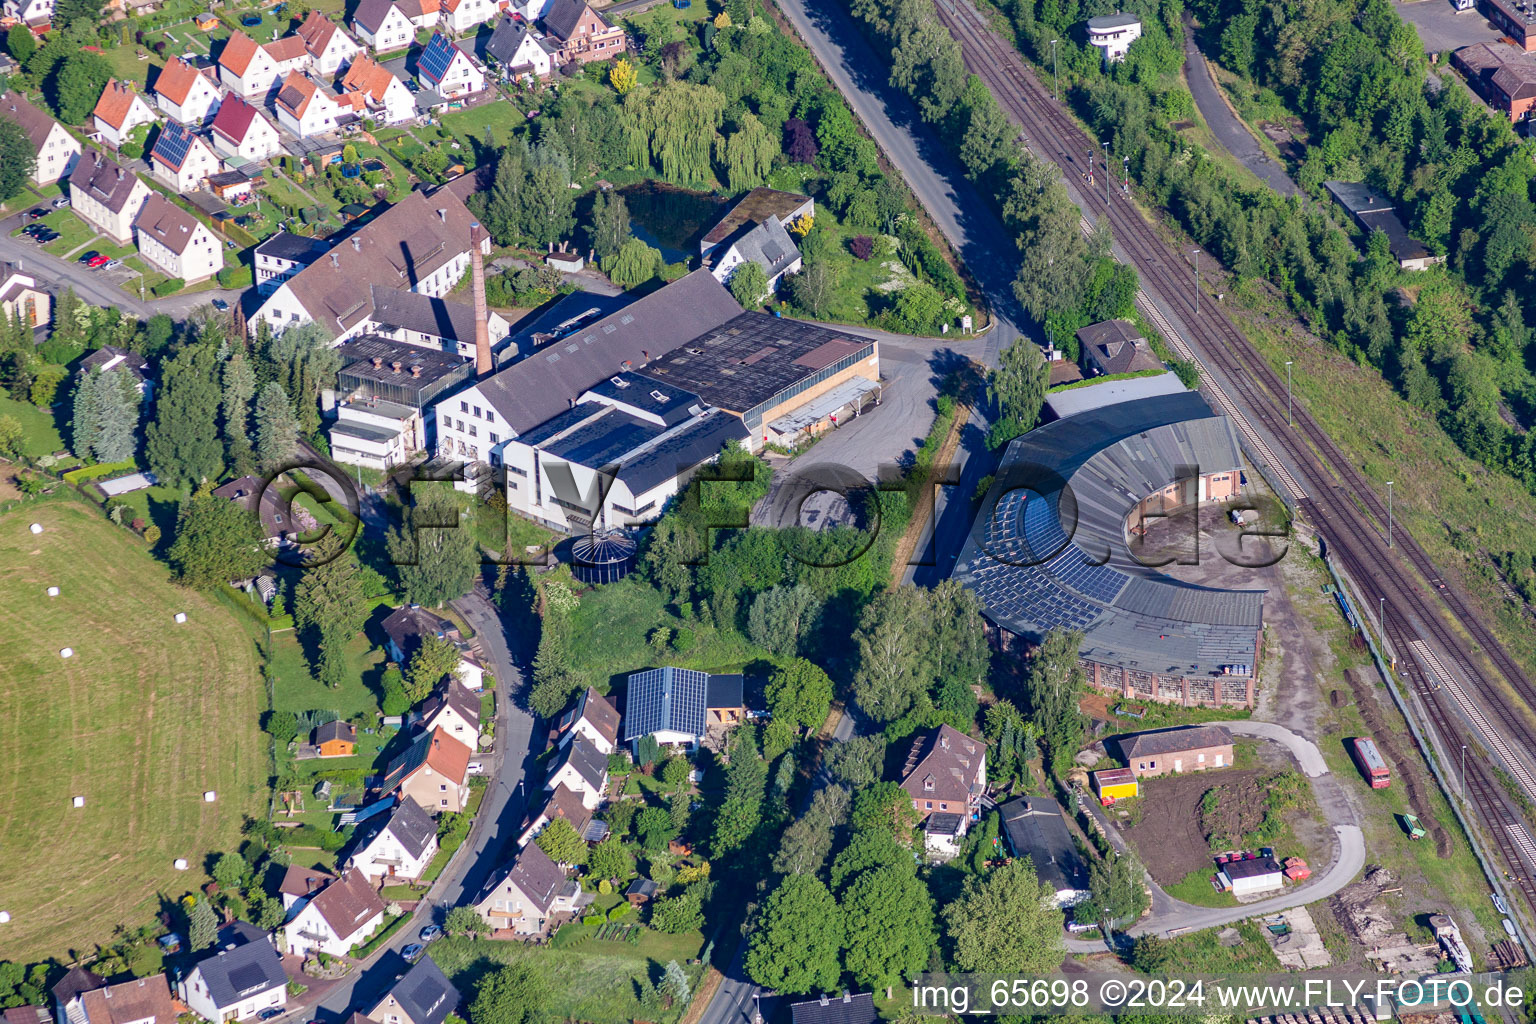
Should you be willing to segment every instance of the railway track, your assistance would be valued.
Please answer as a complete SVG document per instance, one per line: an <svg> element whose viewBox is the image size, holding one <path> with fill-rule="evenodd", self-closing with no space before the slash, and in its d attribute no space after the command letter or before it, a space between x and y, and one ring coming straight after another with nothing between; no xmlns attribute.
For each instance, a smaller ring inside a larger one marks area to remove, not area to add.
<svg viewBox="0 0 1536 1024"><path fill-rule="evenodd" d="M1087 187L1095 162L1108 174L1100 146L1076 125L1010 46L996 36L964 0L937 0L938 16L961 45L967 67L990 88L1005 112L1022 126L1037 152L1080 181L1084 217L1105 216L1121 249L1136 267L1146 294L1141 306L1178 350L1201 366L1202 390L1237 423L1251 449L1268 464L1297 507L1326 542L1328 552L1384 614L1386 632L1447 750L1455 750L1468 737L1506 762L1509 772L1536 795L1536 782L1521 752L1536 751L1536 729L1525 711L1536 707L1536 687L1487 629L1462 594L1446 583L1423 550L1406 531L1393 527L1394 549L1386 546L1387 511L1370 484L1303 407L1294 409L1294 426L1288 420L1284 381L1215 303L1208 300L1196 313L1192 276L1183 256L1166 243L1128 199L1106 195L1101 181ZM1491 768L1469 761L1464 785L1506 867L1506 873L1536 915L1536 845L1504 796ZM1154 298L1185 321L1188 343L1173 329ZM1430 671L1412 657L1410 643L1419 643L1439 667ZM1466 633L1458 636L1442 617L1446 610ZM1241 399L1253 421L1241 414L1228 387ZM1432 601L1414 575L1422 578L1439 602ZM1434 658L1434 648L1446 655L1449 667Z"/></svg>

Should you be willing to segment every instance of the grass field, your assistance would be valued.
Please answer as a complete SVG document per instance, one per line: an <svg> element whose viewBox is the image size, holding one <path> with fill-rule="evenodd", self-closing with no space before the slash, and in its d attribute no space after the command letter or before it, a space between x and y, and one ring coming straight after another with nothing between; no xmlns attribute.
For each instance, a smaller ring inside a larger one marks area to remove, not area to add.
<svg viewBox="0 0 1536 1024"><path fill-rule="evenodd" d="M116 924L141 925L160 909L160 898L174 899L203 882L206 855L236 847L241 817L264 809L267 766L258 724L264 698L256 651L245 629L214 599L175 587L134 538L82 505L57 502L0 515L0 764L0 818L22 842L8 844L5 870L0 873L0 905L13 915L3 938L6 957L26 961L109 940ZM172 865L185 856L194 870L178 873ZM57 599L43 596L51 584L62 588ZM216 803L203 802L204 790L217 791ZM31 521L44 525L41 536L28 532ZM67 645L76 653L66 661L57 653ZM83 809L71 808L76 794L86 798ZM186 612L187 623L174 624L175 612Z"/></svg>
<svg viewBox="0 0 1536 1024"><path fill-rule="evenodd" d="M21 424L23 433L22 448L25 455L34 459L66 448L53 413L49 410L40 409L29 402L16 401L7 395L0 394L0 415L12 416Z"/></svg>

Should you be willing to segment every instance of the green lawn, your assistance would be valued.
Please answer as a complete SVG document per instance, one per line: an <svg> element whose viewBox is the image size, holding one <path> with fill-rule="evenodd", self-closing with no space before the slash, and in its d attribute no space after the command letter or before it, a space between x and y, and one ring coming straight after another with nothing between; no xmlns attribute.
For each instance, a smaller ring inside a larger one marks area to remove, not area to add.
<svg viewBox="0 0 1536 1024"><path fill-rule="evenodd" d="M501 99L473 108L446 113L441 120L442 126L455 136L463 147L460 151L450 151L450 158L457 157L468 164L473 164L474 148L469 140L473 139L483 143L489 137L494 148L501 149L509 141L512 130L524 120L518 108Z"/></svg>
<svg viewBox="0 0 1536 1024"><path fill-rule="evenodd" d="M636 982L645 977L658 982L667 962L674 960L683 965L695 985L702 969L686 962L697 957L703 944L701 934L668 935L646 929L638 943L590 941L564 950L515 942L448 938L433 944L432 957L470 1002L481 978L501 966L519 962L533 965L545 979L547 996L539 1008L539 1020L578 1020L598 1024L624 1024L637 1019L669 1024L681 1017L683 1006L646 1010L636 999Z"/></svg>
<svg viewBox="0 0 1536 1024"><path fill-rule="evenodd" d="M12 416L21 423L23 434L23 455L35 459L66 448L66 444L59 430L59 424L52 411L41 409L29 402L20 402L0 392L0 415Z"/></svg>
<svg viewBox="0 0 1536 1024"><path fill-rule="evenodd" d="M170 900L203 883L205 856L237 847L242 816L262 813L266 800L267 754L257 723L265 702L257 650L242 625L214 598L173 586L135 538L82 504L55 501L0 516L0 705L0 819L27 842L10 844L0 882L0 904L12 914L4 940L7 956L24 962L108 942L116 925L140 926ZM173 859L187 858L193 870L176 872ZM62 588L57 599L42 596L50 584ZM44 525L40 536L28 532L31 521ZM67 645L75 651L67 661L57 652ZM204 802L204 790L217 792L216 802ZM186 612L189 621L175 625L176 612ZM74 796L85 797L82 809L70 806Z"/></svg>
<svg viewBox="0 0 1536 1024"><path fill-rule="evenodd" d="M42 247L46 252L58 256L64 256L84 245L96 236L95 232L69 209L51 211L37 221L52 228L60 233L61 237ZM23 229L19 227L11 233L13 238L20 236Z"/></svg>
<svg viewBox="0 0 1536 1024"><path fill-rule="evenodd" d="M1256 922L1249 920L1232 925L1238 932L1241 940L1236 946L1224 946L1217 936L1225 929L1215 928L1179 936L1166 941L1169 954L1166 971L1170 975L1279 973L1280 966Z"/></svg>
<svg viewBox="0 0 1536 1024"><path fill-rule="evenodd" d="M353 670L339 687L332 689L313 679L301 645L292 630L273 635L270 666L274 690L274 709L300 711L321 709L335 712L345 720L359 713L377 711L376 685L386 656L365 636L355 637L346 649L348 661Z"/></svg>

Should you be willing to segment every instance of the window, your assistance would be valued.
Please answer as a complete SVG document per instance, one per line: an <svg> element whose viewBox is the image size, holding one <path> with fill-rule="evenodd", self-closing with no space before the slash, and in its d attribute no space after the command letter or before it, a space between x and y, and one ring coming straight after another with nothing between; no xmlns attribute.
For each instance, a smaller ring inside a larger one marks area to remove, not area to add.
<svg viewBox="0 0 1536 1024"><path fill-rule="evenodd" d="M460 405L461 407L461 412L468 412L469 406L467 402L461 401Z"/></svg>
<svg viewBox="0 0 1536 1024"><path fill-rule="evenodd" d="M1147 767L1147 762L1138 762L1138 770L1145 770Z"/></svg>
<svg viewBox="0 0 1536 1024"><path fill-rule="evenodd" d="M473 406L473 414L475 418L482 418L482 412L481 407L477 406Z"/></svg>
<svg viewBox="0 0 1536 1024"><path fill-rule="evenodd" d="M931 810L933 807L932 801L925 801L925 809Z"/></svg>
<svg viewBox="0 0 1536 1024"><path fill-rule="evenodd" d="M925 778L923 785L924 791L932 791L934 787L934 783L932 778Z"/></svg>
<svg viewBox="0 0 1536 1024"><path fill-rule="evenodd" d="M451 429L452 427L452 419L449 415L445 413L442 418L442 423L444 428Z"/></svg>
<svg viewBox="0 0 1536 1024"><path fill-rule="evenodd" d="M440 792L446 792L448 787L444 784L440 784Z"/></svg>
<svg viewBox="0 0 1536 1024"><path fill-rule="evenodd" d="M1154 760L1148 762L1149 767L1152 769L1157 769L1157 762Z"/></svg>
<svg viewBox="0 0 1536 1024"><path fill-rule="evenodd" d="M447 807L448 803L447 799L440 799L440 806Z"/></svg>
<svg viewBox="0 0 1536 1024"><path fill-rule="evenodd" d="M947 802L940 802L940 810L947 810Z"/></svg>
<svg viewBox="0 0 1536 1024"><path fill-rule="evenodd" d="M507 466L509 473L517 476L526 478L528 475L527 471L521 468L509 465Z"/></svg>
<svg viewBox="0 0 1536 1024"><path fill-rule="evenodd" d="M499 443L500 437L497 432L489 432L489 437L490 441L494 444Z"/></svg>
<svg viewBox="0 0 1536 1024"><path fill-rule="evenodd" d="M473 437L477 437L477 428L474 424L470 424L468 428L468 432L469 436Z"/></svg>
<svg viewBox="0 0 1536 1024"><path fill-rule="evenodd" d="M465 430L465 423L461 420L456 420L456 426L457 430L461 432Z"/></svg>

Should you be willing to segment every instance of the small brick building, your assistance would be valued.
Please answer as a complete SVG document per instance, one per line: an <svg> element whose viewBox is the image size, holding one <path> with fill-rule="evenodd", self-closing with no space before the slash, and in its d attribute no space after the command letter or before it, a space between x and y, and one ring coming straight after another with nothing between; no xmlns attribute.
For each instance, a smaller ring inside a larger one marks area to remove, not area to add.
<svg viewBox="0 0 1536 1024"><path fill-rule="evenodd" d="M1232 735L1221 726L1205 725L1158 730L1115 737L1112 742L1118 747L1121 758L1138 779L1156 777L1169 773L1180 773L1232 766L1234 757L1234 743Z"/></svg>

